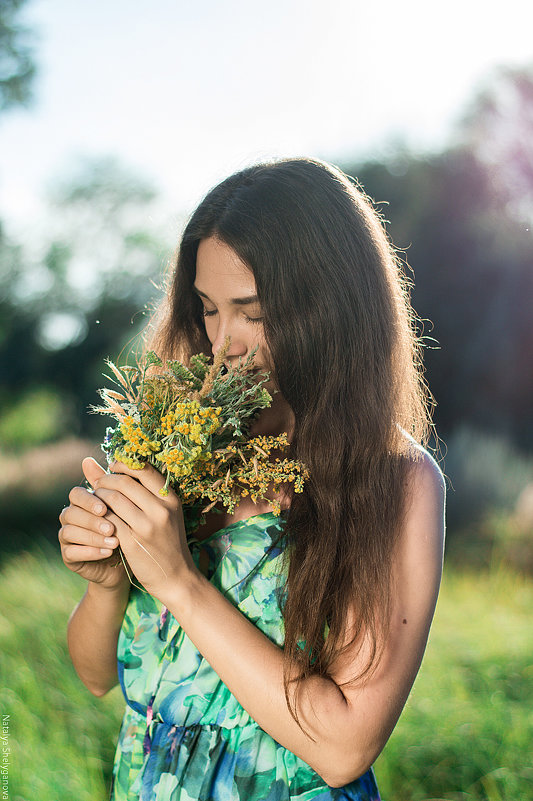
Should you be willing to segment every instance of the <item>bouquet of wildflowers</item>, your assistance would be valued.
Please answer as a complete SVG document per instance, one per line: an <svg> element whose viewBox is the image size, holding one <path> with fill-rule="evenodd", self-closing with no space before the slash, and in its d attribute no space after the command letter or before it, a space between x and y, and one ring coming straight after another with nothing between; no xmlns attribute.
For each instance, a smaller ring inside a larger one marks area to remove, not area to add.
<svg viewBox="0 0 533 801"><path fill-rule="evenodd" d="M168 494L168 487L172 486L185 507L192 507L205 514L219 502L231 514L243 497L250 496L253 501L268 500L277 515L281 511L278 501L266 497L269 490L275 493L283 483L293 482L295 492L301 492L307 472L302 464L286 458L274 457L273 453L281 453L289 447L287 436L249 436L250 425L260 411L271 405L272 399L264 385L270 374L253 372L253 354L243 363L226 369L223 362L229 346L229 337L210 364L204 353L192 356L188 367L176 360L162 361L152 350L135 366L118 367L108 360L107 364L114 376L108 376L118 389L100 389L103 406L93 407L91 411L113 416L117 425L107 428L103 448L109 463L117 459L136 470L147 462L155 466L166 478L161 494Z"/></svg>

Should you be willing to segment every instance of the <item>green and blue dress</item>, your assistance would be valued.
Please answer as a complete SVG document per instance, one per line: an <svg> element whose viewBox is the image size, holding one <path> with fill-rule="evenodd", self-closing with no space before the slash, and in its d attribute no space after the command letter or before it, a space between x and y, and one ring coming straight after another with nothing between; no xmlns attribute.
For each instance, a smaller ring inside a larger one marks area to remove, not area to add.
<svg viewBox="0 0 533 801"><path fill-rule="evenodd" d="M169 611L152 596L132 587L118 642L118 670L120 683L127 704L119 735L113 769L111 801L290 801L380 801L372 769L344 788L330 788L309 765L278 743L253 720L198 651ZM196 564L208 564L207 577L244 615L278 646L283 647L283 623L280 593L282 519L269 512L234 523L201 541L190 539L191 553Z"/></svg>

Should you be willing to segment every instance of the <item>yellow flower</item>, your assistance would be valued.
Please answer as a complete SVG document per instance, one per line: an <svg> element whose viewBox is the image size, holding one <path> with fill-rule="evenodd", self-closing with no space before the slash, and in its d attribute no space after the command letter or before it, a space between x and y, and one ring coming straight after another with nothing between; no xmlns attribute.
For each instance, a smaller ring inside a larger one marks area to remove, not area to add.
<svg viewBox="0 0 533 801"><path fill-rule="evenodd" d="M143 467L143 463L129 456L123 451L116 449L114 453L114 459L123 463L132 469L139 469Z"/></svg>

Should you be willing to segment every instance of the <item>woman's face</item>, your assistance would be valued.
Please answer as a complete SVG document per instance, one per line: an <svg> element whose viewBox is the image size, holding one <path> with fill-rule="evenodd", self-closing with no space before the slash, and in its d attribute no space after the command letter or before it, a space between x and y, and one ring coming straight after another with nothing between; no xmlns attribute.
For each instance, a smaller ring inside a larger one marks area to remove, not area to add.
<svg viewBox="0 0 533 801"><path fill-rule="evenodd" d="M231 344L226 357L227 364L237 364L240 357L244 361L254 348L258 347L254 359L254 367L266 370L271 370L270 354L264 337L262 311L256 292L255 280L252 272L233 250L227 245L212 236L199 242L197 254L194 289L202 301L206 333L211 343L213 354L220 348L228 334L231 338Z"/></svg>

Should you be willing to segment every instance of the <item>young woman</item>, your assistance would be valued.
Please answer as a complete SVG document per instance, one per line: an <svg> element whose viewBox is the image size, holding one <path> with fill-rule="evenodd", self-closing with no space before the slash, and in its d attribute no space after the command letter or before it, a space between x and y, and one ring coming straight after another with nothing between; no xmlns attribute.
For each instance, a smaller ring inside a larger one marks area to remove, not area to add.
<svg viewBox="0 0 533 801"><path fill-rule="evenodd" d="M150 346L166 357L185 359L195 352L215 353L229 334L228 365L256 350L255 367L270 370L274 403L254 422L254 433L288 433L293 456L310 469L303 493L293 495L289 486L281 494L282 516L276 517L270 504L243 500L233 515L214 510L191 537L186 534L183 510L175 494L158 495L164 478L150 465L137 472L115 462L107 473L92 459L82 464L94 493L78 487L70 492L70 506L62 511L59 538L65 565L88 580L87 591L71 616L68 629L69 650L79 677L99 697L120 682L127 704L116 753L111 796L114 800L170 801L379 799L371 766L386 743L405 704L423 656L439 588L443 557L445 484L439 467L424 447L429 437L431 396L422 376L421 343L416 335L407 282L377 214L358 186L333 165L304 158L274 161L244 169L216 186L202 201L185 228L167 300L152 324ZM145 593L131 587L115 551L119 544Z"/></svg>

